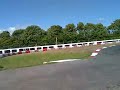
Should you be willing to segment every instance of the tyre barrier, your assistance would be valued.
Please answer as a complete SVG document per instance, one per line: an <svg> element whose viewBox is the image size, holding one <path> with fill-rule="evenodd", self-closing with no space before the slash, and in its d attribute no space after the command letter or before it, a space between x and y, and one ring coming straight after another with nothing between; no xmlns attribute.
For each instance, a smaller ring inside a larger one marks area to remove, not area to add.
<svg viewBox="0 0 120 90"><path fill-rule="evenodd" d="M30 53L30 50L26 50L25 54L26 53Z"/></svg>
<svg viewBox="0 0 120 90"><path fill-rule="evenodd" d="M43 51L44 52L49 50L60 49L68 48L79 47L87 46L100 45L107 44L116 43L120 43L120 39L116 39L112 40L108 40L100 41L84 42L77 43L63 44L53 45L41 46L27 47L18 48L8 49L4 49L0 50L0 57L5 57L13 55L21 54L35 52ZM100 49L96 51L90 56L96 56L98 51L100 50Z"/></svg>
<svg viewBox="0 0 120 90"><path fill-rule="evenodd" d="M43 51L47 51L47 48L43 48Z"/></svg>
<svg viewBox="0 0 120 90"><path fill-rule="evenodd" d="M21 50L20 52L19 50L18 54L22 54Z"/></svg>

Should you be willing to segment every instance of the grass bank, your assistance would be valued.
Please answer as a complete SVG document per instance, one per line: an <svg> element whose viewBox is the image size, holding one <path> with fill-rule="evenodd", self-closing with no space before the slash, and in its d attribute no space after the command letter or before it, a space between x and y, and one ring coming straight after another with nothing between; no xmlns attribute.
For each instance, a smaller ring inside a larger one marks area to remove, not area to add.
<svg viewBox="0 0 120 90"><path fill-rule="evenodd" d="M1 69L11 69L24 67L33 66L40 65L44 63L42 62L46 62L54 60L70 59L85 59L89 57L93 51L97 49L98 48L100 48L104 46L99 46L99 45L97 46L90 46L82 47L70 48L58 50L52 50L45 52L41 52L26 54L11 56L3 58L0 59L0 65Z"/></svg>

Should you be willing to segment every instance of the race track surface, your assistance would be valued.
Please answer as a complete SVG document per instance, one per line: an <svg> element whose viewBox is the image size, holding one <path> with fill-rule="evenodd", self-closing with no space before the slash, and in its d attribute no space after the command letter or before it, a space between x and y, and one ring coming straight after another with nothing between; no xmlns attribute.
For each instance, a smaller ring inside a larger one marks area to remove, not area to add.
<svg viewBox="0 0 120 90"><path fill-rule="evenodd" d="M0 90L120 90L120 46L117 46L113 47L102 50L96 58L84 61L76 61L60 63L55 64L45 65L33 67L24 68L13 70L9 70L1 71L0 74Z"/></svg>

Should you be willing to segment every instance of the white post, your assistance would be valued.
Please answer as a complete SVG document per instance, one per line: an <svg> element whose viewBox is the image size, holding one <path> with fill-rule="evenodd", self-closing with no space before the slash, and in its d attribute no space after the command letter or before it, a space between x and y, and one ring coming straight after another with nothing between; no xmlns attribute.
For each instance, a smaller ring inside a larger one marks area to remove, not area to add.
<svg viewBox="0 0 120 90"><path fill-rule="evenodd" d="M56 38L56 46L57 44L57 36Z"/></svg>

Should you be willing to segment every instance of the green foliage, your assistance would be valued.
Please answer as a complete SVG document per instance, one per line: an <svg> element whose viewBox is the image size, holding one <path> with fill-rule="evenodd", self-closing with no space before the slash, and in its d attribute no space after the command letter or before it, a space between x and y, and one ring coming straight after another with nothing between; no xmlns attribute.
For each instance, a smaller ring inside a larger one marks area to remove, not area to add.
<svg viewBox="0 0 120 90"><path fill-rule="evenodd" d="M12 34L12 35L7 31L2 31L4 32L0 33L0 49L7 48L28 47L27 46L45 45L56 44L57 41L57 44L67 43L82 42L98 40L113 39L120 38L120 19L116 19L113 23L112 22L110 26L106 27L103 24L99 23L98 24L88 23L84 24L83 22L79 22L75 27L75 24L67 24L64 28L59 25L53 25L46 31L42 29L38 26L34 25L29 26L25 29L21 29L15 30ZM114 32L113 33L109 33L109 30L114 30Z"/></svg>
<svg viewBox="0 0 120 90"><path fill-rule="evenodd" d="M110 26L109 25L107 29L110 30L114 31L113 32L111 35L112 38L117 39L115 38L120 38L120 19L115 20Z"/></svg>
<svg viewBox="0 0 120 90"><path fill-rule="evenodd" d="M55 44L56 42L56 38L59 38L57 40L58 42L62 42L61 39L62 38L61 35L63 34L63 30L61 26L57 25L54 25L50 27L47 32L48 37L49 41L48 39L49 44Z"/></svg>
<svg viewBox="0 0 120 90"><path fill-rule="evenodd" d="M21 36L24 32L26 30L22 29L18 29L20 30L16 30L12 33L12 37L17 37L17 38L21 37Z"/></svg>
<svg viewBox="0 0 120 90"><path fill-rule="evenodd" d="M108 29L115 30L120 30L120 19L115 20L109 27L108 25Z"/></svg>
<svg viewBox="0 0 120 90"><path fill-rule="evenodd" d="M77 30L80 34L80 31L83 31L84 29L84 24L81 22L80 21L77 25Z"/></svg>
<svg viewBox="0 0 120 90"><path fill-rule="evenodd" d="M55 36L60 35L58 34L62 33L62 27L58 25L55 25L51 26L48 30L48 35Z"/></svg>
<svg viewBox="0 0 120 90"><path fill-rule="evenodd" d="M4 31L0 34L0 38L1 38L5 39L10 38L10 33L8 31Z"/></svg>
<svg viewBox="0 0 120 90"><path fill-rule="evenodd" d="M41 42L43 35L44 37L43 33L44 33L42 29L38 26L32 25L33 26L28 26L26 29L23 34L23 38L25 46L30 46L41 45L42 42Z"/></svg>
<svg viewBox="0 0 120 90"><path fill-rule="evenodd" d="M73 24L69 24L65 26L65 30L68 32L76 32L76 26Z"/></svg>

